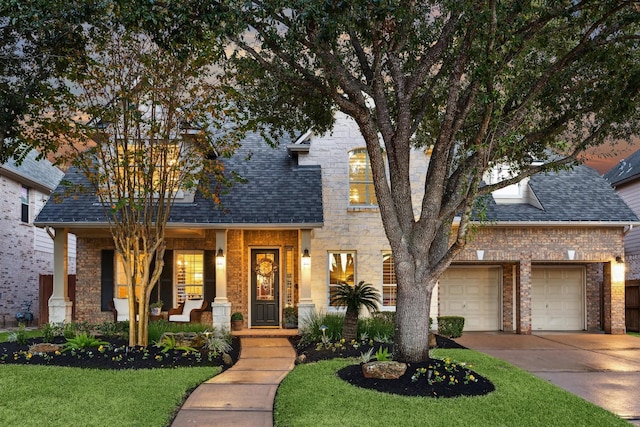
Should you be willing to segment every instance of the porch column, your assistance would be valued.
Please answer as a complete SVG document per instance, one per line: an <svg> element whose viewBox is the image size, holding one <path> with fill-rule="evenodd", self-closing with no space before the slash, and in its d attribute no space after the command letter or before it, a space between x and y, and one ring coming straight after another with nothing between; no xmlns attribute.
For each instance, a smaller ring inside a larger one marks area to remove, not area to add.
<svg viewBox="0 0 640 427"><path fill-rule="evenodd" d="M517 272L516 297L516 333L524 335L529 335L532 331L532 327L531 323L532 319L531 300L531 259L520 259L519 268Z"/></svg>
<svg viewBox="0 0 640 427"><path fill-rule="evenodd" d="M227 297L227 264L228 260L227 245L227 230L216 230L216 296L212 305L212 313L213 325L220 331L230 331L231 302L230 304Z"/></svg>
<svg viewBox="0 0 640 427"><path fill-rule="evenodd" d="M311 264L313 260L311 256L311 230L307 229L299 232L300 239L299 246L300 258L299 256L300 266L299 299L298 306L298 320L299 328L303 328L308 321L312 318L315 310L315 305L312 300L311 283ZM305 250L307 250L309 256L305 257Z"/></svg>
<svg viewBox="0 0 640 427"><path fill-rule="evenodd" d="M626 330L625 319L625 267L623 262L614 261L603 263L603 286L604 332L611 334L625 334Z"/></svg>
<svg viewBox="0 0 640 427"><path fill-rule="evenodd" d="M53 292L48 302L49 314L48 322L53 323L71 323L72 319L72 303L69 298L68 285L68 229L55 229L54 244L54 269Z"/></svg>

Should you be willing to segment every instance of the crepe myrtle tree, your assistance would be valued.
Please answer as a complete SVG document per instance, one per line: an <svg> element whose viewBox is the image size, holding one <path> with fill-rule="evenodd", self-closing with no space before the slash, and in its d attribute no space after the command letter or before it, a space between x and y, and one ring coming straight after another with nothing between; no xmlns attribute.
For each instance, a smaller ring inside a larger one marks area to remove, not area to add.
<svg viewBox="0 0 640 427"><path fill-rule="evenodd" d="M236 146L239 134L235 128L225 125L233 114L233 109L225 107L223 93L215 86L208 66L210 59L205 52L195 51L187 55L160 48L150 37L116 25L102 37L92 37L90 62L69 75L74 95L63 108L34 119L30 124L33 141L55 134L56 152L60 163L72 165L84 175L90 184L86 189L67 181L65 198L83 192L95 195L101 205L126 277L131 323L129 341L131 345L146 345L150 294L160 278L166 244L166 230L173 205L198 190L204 195L216 199L220 189L227 185L220 158L231 154Z"/></svg>
<svg viewBox="0 0 640 427"><path fill-rule="evenodd" d="M238 93L238 104L252 112L256 123L275 140L279 131L313 126L318 133L330 130L335 109L355 119L366 143L382 222L393 253L397 282L397 297L394 356L399 361L419 361L428 359L428 329L432 292L439 278L469 239L477 199L535 173L566 168L578 162L584 149L637 133L638 117L640 14L637 2L616 0L606 2L586 0L511 2L464 0L438 1L234 1L216 2L224 11L230 52L226 70L229 83ZM412 149L432 150L419 206L412 206L410 179ZM508 164L512 174L500 183L481 187L482 175L498 164ZM532 159L543 160L545 164L532 166Z"/></svg>

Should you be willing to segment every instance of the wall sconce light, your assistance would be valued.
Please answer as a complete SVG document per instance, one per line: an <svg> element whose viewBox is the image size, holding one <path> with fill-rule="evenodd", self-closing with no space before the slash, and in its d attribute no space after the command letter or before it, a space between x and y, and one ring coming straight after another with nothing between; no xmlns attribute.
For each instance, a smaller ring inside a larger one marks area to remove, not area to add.
<svg viewBox="0 0 640 427"><path fill-rule="evenodd" d="M613 282L624 282L626 274L625 273L625 266L624 261L622 257L618 255L615 258L616 263L611 265L612 277Z"/></svg>
<svg viewBox="0 0 640 427"><path fill-rule="evenodd" d="M575 255L576 251L574 250L568 250L567 252L568 258L569 260L573 260L575 259Z"/></svg>
<svg viewBox="0 0 640 427"><path fill-rule="evenodd" d="M306 268L310 267L310 256L309 251L308 249L304 249L302 256L302 266Z"/></svg>
<svg viewBox="0 0 640 427"><path fill-rule="evenodd" d="M483 260L485 251L483 250L478 250L476 252L477 258L480 262L481 261Z"/></svg>
<svg viewBox="0 0 640 427"><path fill-rule="evenodd" d="M216 265L219 267L223 267L225 263L225 257L222 248L219 248L216 254Z"/></svg>
<svg viewBox="0 0 640 427"><path fill-rule="evenodd" d="M623 258L619 255L615 257L615 261L620 264L624 264L624 262Z"/></svg>

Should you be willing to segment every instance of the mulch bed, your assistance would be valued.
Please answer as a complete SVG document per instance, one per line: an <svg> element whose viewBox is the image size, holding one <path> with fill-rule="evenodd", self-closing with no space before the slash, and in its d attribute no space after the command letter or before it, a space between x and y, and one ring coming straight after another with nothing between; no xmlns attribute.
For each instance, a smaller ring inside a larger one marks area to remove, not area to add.
<svg viewBox="0 0 640 427"><path fill-rule="evenodd" d="M0 364L47 365L102 369L145 369L202 366L221 366L226 369L225 359L222 354L210 354L206 351L198 352L187 352L179 350L169 350L163 353L162 348L151 345L146 347L134 346L129 348L127 340L119 338L100 338L110 344L97 348L70 350L62 352L36 352L30 349L35 344L44 342L41 338L28 339L27 345L21 345L15 342L8 342L0 343ZM232 350L229 355L234 363L238 358L240 350L240 338L234 337L232 343ZM57 337L53 340L55 344L63 344L66 340L62 337Z"/></svg>
<svg viewBox="0 0 640 427"><path fill-rule="evenodd" d="M373 379L363 377L361 363L347 366L337 372L338 377L354 386L397 395L446 398L462 396L476 396L488 394L496 389L489 380L473 371L472 367L453 361L445 361L438 359L432 359L424 362L408 364L406 373L397 380ZM291 341L298 354L299 360L303 359L305 364L335 358L358 358L372 347L375 353L380 346L387 347L391 353L392 344L385 344L375 343L371 345L364 343L358 344L355 349L351 344L324 347L313 343L300 348L299 337L293 337ZM437 348L449 348L466 349L455 341L436 335ZM412 378L419 369L424 373L418 376L416 382ZM427 379L431 370L431 382Z"/></svg>

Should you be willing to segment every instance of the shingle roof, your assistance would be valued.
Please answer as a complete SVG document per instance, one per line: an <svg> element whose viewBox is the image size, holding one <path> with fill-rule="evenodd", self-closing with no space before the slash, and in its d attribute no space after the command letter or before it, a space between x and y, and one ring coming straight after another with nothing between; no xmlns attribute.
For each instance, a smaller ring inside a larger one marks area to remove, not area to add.
<svg viewBox="0 0 640 427"><path fill-rule="evenodd" d="M47 190L52 191L58 184L64 173L50 162L45 159L37 159L38 152L32 149L25 157L20 165L17 165L14 159L10 159L5 163L0 165L0 169L10 174L16 179L30 185L37 185Z"/></svg>
<svg viewBox="0 0 640 427"><path fill-rule="evenodd" d="M615 186L634 179L640 178L640 149L632 154L629 158L623 159L614 167L604 174L604 178L612 185Z"/></svg>
<svg viewBox="0 0 640 427"><path fill-rule="evenodd" d="M226 172L235 171L246 179L247 183L235 183L231 189L220 197L224 211L209 198L197 192L193 203L174 205L169 223L174 224L253 224L279 226L290 224L318 226L323 222L321 177L320 166L299 166L296 160L288 155L286 147L289 141L284 141L276 148L271 148L258 134L249 134L232 158L224 160ZM76 197L64 197L61 203L48 202L36 219L36 224L47 225L66 223L104 222L104 213L95 196L87 194L81 194ZM88 183L83 174L75 170L69 170L64 179L74 184L83 184L89 189ZM57 188L56 193L63 194L63 188Z"/></svg>
<svg viewBox="0 0 640 427"><path fill-rule="evenodd" d="M543 210L528 204L499 205L493 200L487 205L487 217L488 221L507 222L619 222L625 223L640 221L634 213L603 178L594 170L588 167L580 165L571 170L535 175L531 177L529 184L542 206Z"/></svg>

